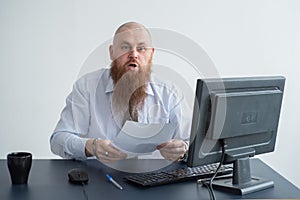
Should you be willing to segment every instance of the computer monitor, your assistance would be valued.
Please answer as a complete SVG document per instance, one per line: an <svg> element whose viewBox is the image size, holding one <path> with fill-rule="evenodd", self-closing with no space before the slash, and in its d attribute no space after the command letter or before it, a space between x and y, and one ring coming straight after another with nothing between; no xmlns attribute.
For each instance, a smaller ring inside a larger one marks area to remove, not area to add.
<svg viewBox="0 0 300 200"><path fill-rule="evenodd" d="M270 76L268 77L246 77L217 79L201 79L197 80L196 93L191 131L189 152L188 153L187 164L192 167L202 165L219 162L221 161L222 153L222 147L224 147L224 160L222 164L233 163L233 177L229 180L216 180L213 184L214 188L224 189L236 193L245 194L274 186L273 181L265 180L261 178L251 176L250 162L249 157L256 155L274 151L275 144L285 82L285 78L281 76Z"/></svg>

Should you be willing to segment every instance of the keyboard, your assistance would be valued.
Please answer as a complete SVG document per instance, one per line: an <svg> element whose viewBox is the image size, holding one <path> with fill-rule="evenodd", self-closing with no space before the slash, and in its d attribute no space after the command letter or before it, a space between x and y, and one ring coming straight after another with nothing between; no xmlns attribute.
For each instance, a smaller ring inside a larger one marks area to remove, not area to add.
<svg viewBox="0 0 300 200"><path fill-rule="evenodd" d="M215 172L219 164L216 163L212 164L194 167L188 167L172 170L158 171L146 173L131 175L125 177L125 179L131 182L140 186L146 187L147 186L155 186L173 183L185 181L189 180L193 180L211 178ZM232 174L233 169L232 165L222 165L218 172L217 177L220 176L228 175Z"/></svg>

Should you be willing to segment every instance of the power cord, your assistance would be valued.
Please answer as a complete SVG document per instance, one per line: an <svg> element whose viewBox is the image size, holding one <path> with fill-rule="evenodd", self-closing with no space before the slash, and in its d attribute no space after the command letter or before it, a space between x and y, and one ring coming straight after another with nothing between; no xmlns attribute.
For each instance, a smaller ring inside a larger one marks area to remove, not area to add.
<svg viewBox="0 0 300 200"><path fill-rule="evenodd" d="M85 189L85 187L86 183L82 182L81 183L83 189L83 193L85 198L85 200L88 200L88 195Z"/></svg>
<svg viewBox="0 0 300 200"><path fill-rule="evenodd" d="M211 200L215 200L215 197L212 185L213 181L220 169L224 161L225 157L225 147L227 146L225 140L220 141L222 142L222 153L221 160L215 172L211 178L210 177L209 181L205 180L201 181L202 184L207 187L210 197Z"/></svg>

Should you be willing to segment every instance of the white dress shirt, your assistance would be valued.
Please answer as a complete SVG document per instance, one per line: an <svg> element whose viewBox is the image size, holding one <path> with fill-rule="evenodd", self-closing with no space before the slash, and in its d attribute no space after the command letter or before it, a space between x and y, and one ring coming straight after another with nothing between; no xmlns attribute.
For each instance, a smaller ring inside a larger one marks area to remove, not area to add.
<svg viewBox="0 0 300 200"><path fill-rule="evenodd" d="M71 92L66 99L66 105L63 110L59 121L50 139L51 152L65 158L73 158L81 160L86 159L85 150L86 141L91 138L96 138L112 140L116 137L120 130L113 117L111 106L112 95L114 88L113 80L111 79L109 69L102 69L86 74L76 81ZM163 82L158 79L152 74L146 90L147 95L143 109L138 111L138 122L145 123L173 123L176 130L172 137L174 139L181 139L188 142L190 131L190 125L191 121L189 117L184 115L182 111L183 101L183 96L178 94L174 86ZM160 155L157 149L152 155Z"/></svg>

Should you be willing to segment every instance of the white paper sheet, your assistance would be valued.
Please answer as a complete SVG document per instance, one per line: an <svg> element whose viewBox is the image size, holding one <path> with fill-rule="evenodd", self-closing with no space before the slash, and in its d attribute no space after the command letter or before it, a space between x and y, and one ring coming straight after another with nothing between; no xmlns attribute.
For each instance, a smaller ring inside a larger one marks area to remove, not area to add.
<svg viewBox="0 0 300 200"><path fill-rule="evenodd" d="M112 142L113 146L128 154L128 157L131 157L143 154L148 154L156 150L156 148L158 145L171 140L174 133L175 129L174 125L170 124L145 124L139 123L132 121L126 121L124 125L116 138Z"/></svg>

